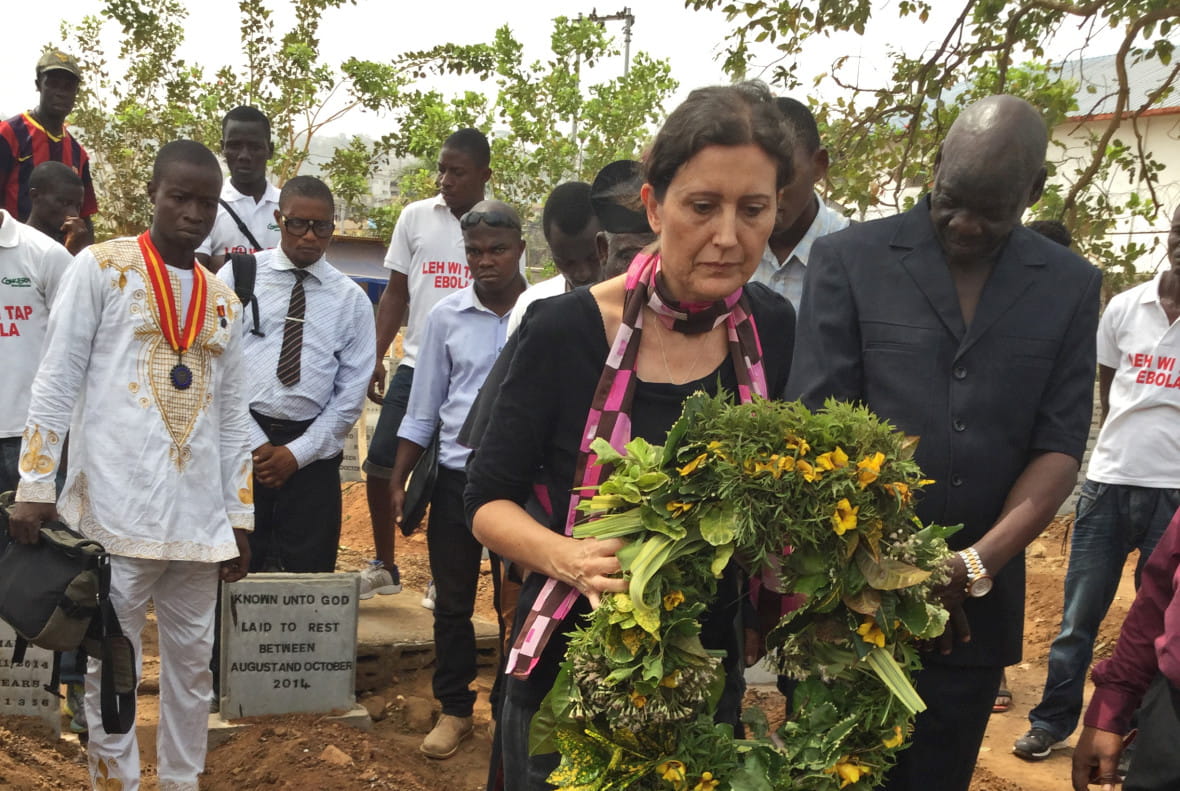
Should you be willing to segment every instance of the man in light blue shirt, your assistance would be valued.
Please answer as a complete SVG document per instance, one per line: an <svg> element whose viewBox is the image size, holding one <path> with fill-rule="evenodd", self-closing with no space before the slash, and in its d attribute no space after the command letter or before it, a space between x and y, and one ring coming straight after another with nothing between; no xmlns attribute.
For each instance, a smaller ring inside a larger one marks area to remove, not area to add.
<svg viewBox="0 0 1180 791"><path fill-rule="evenodd" d="M816 239L847 227L850 220L828 207L815 190L815 185L826 178L830 162L828 152L821 144L816 122L808 107L793 99L778 96L776 103L796 141L793 157L794 178L783 190L775 226L763 256L751 280L766 285L789 301L798 312L811 246Z"/></svg>
<svg viewBox="0 0 1180 791"><path fill-rule="evenodd" d="M438 477L432 497L427 539L434 586L434 637L437 659L432 691L442 706L442 715L419 749L430 758L448 759L472 730L471 716L476 694L469 686L476 676L475 634L471 621L478 582L482 548L469 531L464 512L465 465L471 450L457 443L458 434L477 395L506 341L510 311L526 285L518 266L524 247L519 216L512 208L498 201L484 200L459 219L472 285L443 298L427 315L407 410L398 430L399 443L391 481L391 511L396 523L401 521L407 478L437 429L440 433Z"/></svg>

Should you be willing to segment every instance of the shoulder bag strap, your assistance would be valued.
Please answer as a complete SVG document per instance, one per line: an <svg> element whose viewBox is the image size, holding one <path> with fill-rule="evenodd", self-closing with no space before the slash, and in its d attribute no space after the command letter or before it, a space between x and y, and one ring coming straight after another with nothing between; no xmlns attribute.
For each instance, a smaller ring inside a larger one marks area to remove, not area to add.
<svg viewBox="0 0 1180 791"><path fill-rule="evenodd" d="M247 239L255 250L260 250L264 247L258 242L249 229L239 216L235 213L228 203L223 199L219 198L219 202L233 220L241 232Z"/></svg>

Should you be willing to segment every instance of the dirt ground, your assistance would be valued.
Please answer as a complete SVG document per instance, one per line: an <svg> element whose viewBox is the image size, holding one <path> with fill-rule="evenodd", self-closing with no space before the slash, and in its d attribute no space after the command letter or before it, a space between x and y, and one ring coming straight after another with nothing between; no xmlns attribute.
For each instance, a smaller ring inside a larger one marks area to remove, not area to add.
<svg viewBox="0 0 1180 791"><path fill-rule="evenodd" d="M425 758L417 748L437 709L430 692L430 669L392 677L386 687L360 700L375 715L372 731L364 732L312 715L261 718L210 753L201 787L207 791L268 789L356 791L374 789L477 791L484 788L490 746L487 696L492 680L490 669L480 674L475 733L454 758L439 762ZM972 784L972 791L1057 791L1068 787L1070 750L1057 751L1046 761L1030 765L1010 754L1012 741L1027 728L1026 713L1039 699L1049 644L1057 631L1066 561L1065 538L1068 520L1057 522L1030 547L1024 662L1008 670L1008 682L1016 700L1010 712L993 716ZM86 788L85 758L78 743L67 738L54 743L19 721L0 723L0 789L39 791ZM339 569L361 569L372 547L363 484L345 484L345 508ZM146 791L154 791L154 732L158 667L154 660L154 634L145 635L145 665L140 701L140 741ZM406 596L420 597L430 577L423 533L407 539L398 538L397 554ZM1108 656L1133 595L1129 570L1099 637L1097 656ZM747 705L763 705L770 712L781 711L782 700L774 690L755 687L747 696ZM489 585L481 587L480 615L492 619Z"/></svg>

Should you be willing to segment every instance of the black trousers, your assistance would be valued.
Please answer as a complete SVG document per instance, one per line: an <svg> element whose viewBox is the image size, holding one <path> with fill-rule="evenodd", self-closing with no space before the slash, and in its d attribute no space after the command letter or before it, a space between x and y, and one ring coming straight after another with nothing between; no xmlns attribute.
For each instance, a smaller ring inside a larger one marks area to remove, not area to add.
<svg viewBox="0 0 1180 791"><path fill-rule="evenodd" d="M900 753L898 763L888 774L882 789L892 791L967 791L992 709L1004 667L962 667L930 663L915 675L915 687L928 708L916 717L912 745Z"/></svg>
<svg viewBox="0 0 1180 791"><path fill-rule="evenodd" d="M477 693L470 687L477 674L475 635L472 620L479 579L483 547L474 537L467 526L463 500L466 472L440 467L431 502L427 539L431 571L436 590L433 631L436 650L436 666L432 681L432 693L441 704L443 714L461 717L471 716Z"/></svg>
<svg viewBox="0 0 1180 791"><path fill-rule="evenodd" d="M1161 674L1155 679L1145 695L1138 716L1139 733L1134 745L1134 753L1124 785L1125 791L1174 791L1180 787L1180 751L1176 750L1180 742L1180 692Z"/></svg>
<svg viewBox="0 0 1180 791"><path fill-rule="evenodd" d="M343 454L316 461L298 470L279 489L267 487L254 480L255 526L250 536L251 554L251 572L280 571L299 573L331 572L335 570L342 515L342 502L339 472ZM272 445L285 445L301 435L312 421L289 421L272 418L252 412L254 419L262 427Z"/></svg>

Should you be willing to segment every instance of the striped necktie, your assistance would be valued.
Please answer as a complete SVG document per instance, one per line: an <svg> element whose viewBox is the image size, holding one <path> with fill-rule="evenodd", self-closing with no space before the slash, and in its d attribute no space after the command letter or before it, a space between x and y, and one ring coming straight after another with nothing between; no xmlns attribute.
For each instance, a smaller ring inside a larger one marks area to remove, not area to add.
<svg viewBox="0 0 1180 791"><path fill-rule="evenodd" d="M303 329L306 305L305 292L303 281L311 273L296 268L293 272L296 279L291 292L290 300L285 322L282 343L276 372L279 380L284 386L293 386L299 382L300 376Z"/></svg>

